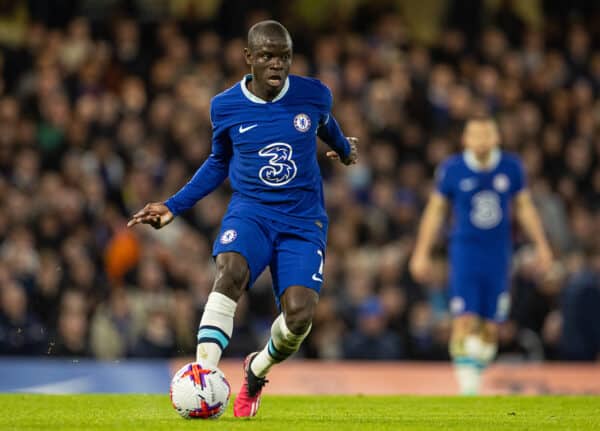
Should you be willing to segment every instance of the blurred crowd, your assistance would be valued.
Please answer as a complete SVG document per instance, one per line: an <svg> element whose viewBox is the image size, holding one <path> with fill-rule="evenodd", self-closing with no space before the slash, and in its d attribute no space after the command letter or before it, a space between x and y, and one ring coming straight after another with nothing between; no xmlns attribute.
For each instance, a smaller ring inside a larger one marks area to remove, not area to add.
<svg viewBox="0 0 600 431"><path fill-rule="evenodd" d="M214 277L211 247L231 193L227 183L160 232L146 226L126 229L127 217L150 201L165 200L185 183L210 153L209 103L212 96L236 83L248 71L242 55L247 24L273 16L289 27L296 44L292 73L319 77L334 93L334 112L346 135L360 137L360 163L349 169L325 159L325 144L319 150L330 222L324 285L312 332L299 355L312 358L446 360L450 325L444 231L440 234L430 285L415 284L406 269L421 211L429 193L436 164L460 148L461 124L473 109L488 109L498 121L505 150L521 154L527 170L528 181L558 261L550 273L537 274L534 256L518 226L514 231L515 257L510 320L501 326L500 360L595 360L600 353L600 107L600 33L592 23L598 12L564 15L539 7L537 21L518 14L506 0L474 22L460 11L469 2L449 2L434 31L423 37L407 23L406 13L392 1L352 2L355 8L330 27L304 27L303 16L278 15L235 1L236 13L228 17L228 2L209 1L201 16L190 19L185 8L157 19L137 1L115 10L90 6L82 12L66 1L57 1L57 10L44 9L45 2L0 1L0 215L0 355L34 355L95 357L108 360L129 357L169 357L194 354L197 325ZM268 271L239 303L232 342L224 356L240 357L264 344L276 312Z"/></svg>

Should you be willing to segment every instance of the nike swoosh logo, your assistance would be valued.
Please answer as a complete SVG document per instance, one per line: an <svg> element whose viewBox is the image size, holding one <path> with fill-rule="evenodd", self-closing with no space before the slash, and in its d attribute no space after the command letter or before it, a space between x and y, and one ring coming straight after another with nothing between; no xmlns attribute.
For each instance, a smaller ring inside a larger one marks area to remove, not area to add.
<svg viewBox="0 0 600 431"><path fill-rule="evenodd" d="M315 281L319 282L323 282L323 280L315 274L312 275L312 280Z"/></svg>
<svg viewBox="0 0 600 431"><path fill-rule="evenodd" d="M258 124L255 124L250 126L244 127L241 124L239 128L239 133L243 134L244 133L258 126Z"/></svg>

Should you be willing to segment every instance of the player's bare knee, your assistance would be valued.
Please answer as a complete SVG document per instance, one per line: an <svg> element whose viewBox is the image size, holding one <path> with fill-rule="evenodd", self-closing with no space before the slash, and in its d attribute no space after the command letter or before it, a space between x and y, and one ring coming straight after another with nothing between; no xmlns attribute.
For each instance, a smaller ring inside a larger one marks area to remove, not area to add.
<svg viewBox="0 0 600 431"><path fill-rule="evenodd" d="M250 273L247 262L244 257L236 253L225 253L217 256L216 262L217 272L213 290L223 294L237 301L243 293L250 279Z"/></svg>
<svg viewBox="0 0 600 431"><path fill-rule="evenodd" d="M286 325L291 332L298 335L303 334L309 329L312 322L313 315L318 301L318 295L313 291L304 287L294 286L285 292L282 303L283 307Z"/></svg>
<svg viewBox="0 0 600 431"><path fill-rule="evenodd" d="M498 324L494 322L490 321L486 321L482 326L481 337L484 342L488 343L493 344L497 343L498 335Z"/></svg>
<svg viewBox="0 0 600 431"><path fill-rule="evenodd" d="M462 336L473 333L479 331L480 323L481 323L478 317L472 314L466 314L457 317L453 320L452 331L453 335Z"/></svg>
<svg viewBox="0 0 600 431"><path fill-rule="evenodd" d="M475 315L465 314L457 317L453 320L450 343L450 351L453 356L457 353L462 351L464 342L466 337L477 332L479 325L479 320Z"/></svg>
<svg viewBox="0 0 600 431"><path fill-rule="evenodd" d="M293 309L289 310L285 313L285 317L286 325L292 333L298 335L303 334L311 327L313 312L307 307L300 309Z"/></svg>
<svg viewBox="0 0 600 431"><path fill-rule="evenodd" d="M451 332L451 338L454 339L462 339L470 333L467 326L461 325L453 325Z"/></svg>

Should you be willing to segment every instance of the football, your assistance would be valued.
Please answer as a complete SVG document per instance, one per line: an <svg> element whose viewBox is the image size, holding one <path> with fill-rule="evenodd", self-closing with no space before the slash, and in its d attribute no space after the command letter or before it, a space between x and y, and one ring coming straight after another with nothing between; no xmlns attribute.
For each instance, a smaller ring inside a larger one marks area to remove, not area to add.
<svg viewBox="0 0 600 431"><path fill-rule="evenodd" d="M185 364L172 378L170 389L170 396L173 407L183 417L187 419L215 419L221 416L227 408L230 396L230 386L223 373L217 368L204 366L197 362Z"/></svg>

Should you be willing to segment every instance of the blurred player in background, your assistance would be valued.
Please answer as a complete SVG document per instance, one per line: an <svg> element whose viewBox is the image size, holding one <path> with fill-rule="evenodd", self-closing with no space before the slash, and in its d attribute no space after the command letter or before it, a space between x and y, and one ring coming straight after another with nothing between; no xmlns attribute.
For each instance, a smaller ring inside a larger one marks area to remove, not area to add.
<svg viewBox="0 0 600 431"><path fill-rule="evenodd" d="M553 257L545 236L541 222L526 186L525 176L521 162L517 157L503 152L499 148L499 133L495 121L489 116L478 116L467 120L463 134L464 153L450 158L439 167L436 175L437 187L424 210L410 267L411 272L416 280L426 283L431 266L431 250L450 206L454 221L449 247L451 312L455 315L449 349L453 359L461 394L477 394L479 390L481 373L494 357L497 350L497 323L507 318L510 302L508 290L510 265L512 253L511 230L511 208L519 223L535 245L540 273L550 269Z"/></svg>
<svg viewBox="0 0 600 431"><path fill-rule="evenodd" d="M159 230L216 188L229 176L234 193L213 248L217 269L213 290L207 301L198 331L197 361L216 367L231 337L236 303L247 288L251 286L266 267L270 267L277 304L282 311L272 325L270 339L262 351L249 354L244 363L245 380L234 403L234 415L240 417L254 416L259 406L261 390L266 382L265 377L271 366L286 359L296 351L309 332L322 281L328 222L324 207L322 180L317 160L317 135L333 149L326 155L347 165L355 164L357 156L357 139L344 137L336 121L331 115L332 97L330 90L317 80L289 74L292 58L292 41L287 30L275 20L256 23L249 31L245 59L251 70L238 84L213 98L211 105L211 120L213 128L212 153L186 186L165 202L150 203L132 217L129 227L139 223L149 224Z"/></svg>

